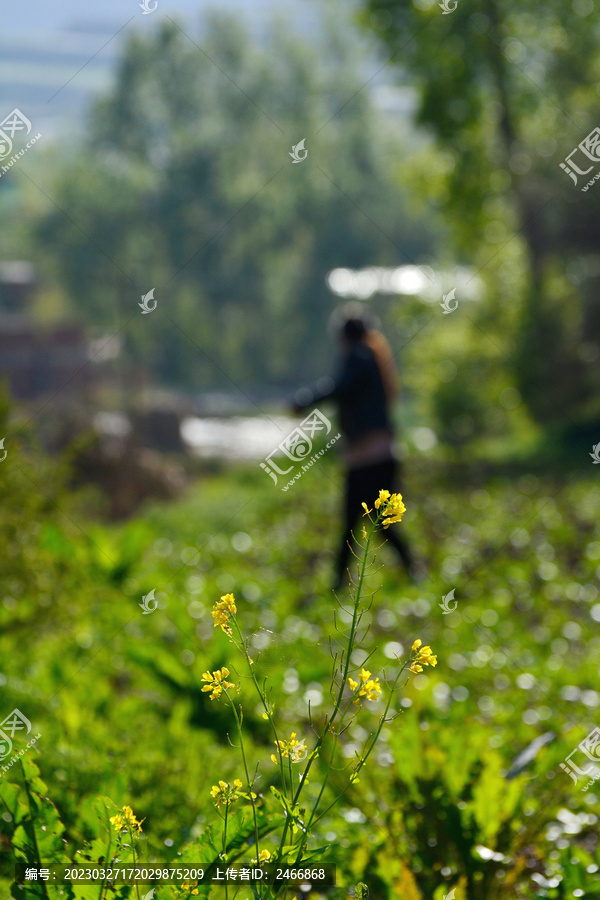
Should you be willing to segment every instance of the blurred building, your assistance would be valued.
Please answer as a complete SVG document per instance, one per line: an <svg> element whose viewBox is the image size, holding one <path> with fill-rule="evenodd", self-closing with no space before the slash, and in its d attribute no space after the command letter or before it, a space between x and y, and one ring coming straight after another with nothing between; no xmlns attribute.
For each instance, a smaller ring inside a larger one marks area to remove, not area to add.
<svg viewBox="0 0 600 900"><path fill-rule="evenodd" d="M85 365L89 358L88 349L82 328L78 325L68 324L46 329L39 327L29 315L28 308L35 285L35 271L30 263L18 261L0 263L0 380L7 382L12 396L21 400L34 398L42 394L59 390L79 393L84 389L90 376L89 367Z"/></svg>

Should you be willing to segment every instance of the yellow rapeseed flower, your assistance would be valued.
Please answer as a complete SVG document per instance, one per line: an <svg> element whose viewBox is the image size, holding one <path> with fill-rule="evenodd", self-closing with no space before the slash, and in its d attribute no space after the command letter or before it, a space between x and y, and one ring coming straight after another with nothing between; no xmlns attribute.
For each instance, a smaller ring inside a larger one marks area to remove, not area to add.
<svg viewBox="0 0 600 900"><path fill-rule="evenodd" d="M360 698L363 697L370 701L377 701L381 694L381 688L378 677L374 678L371 677L371 672L363 668L360 673L358 682L351 678L347 680L353 693L355 693L354 705L358 706L360 702Z"/></svg>
<svg viewBox="0 0 600 900"><path fill-rule="evenodd" d="M382 522L383 528L386 528L393 523L400 522L406 510L401 494L392 494L383 511L383 515L384 517Z"/></svg>
<svg viewBox="0 0 600 900"><path fill-rule="evenodd" d="M124 806L121 812L118 813L109 820L114 827L116 832L119 833L125 828L133 830L137 829L138 833L142 831L141 824L136 818L131 807L129 806Z"/></svg>
<svg viewBox="0 0 600 900"><path fill-rule="evenodd" d="M230 673L226 666L220 669L212 672L208 671L202 675L201 680L207 682L202 688L202 692L210 692L210 700L218 699L221 695L224 689L232 689L236 686L234 684L225 680Z"/></svg>
<svg viewBox="0 0 600 900"><path fill-rule="evenodd" d="M269 850L264 849L259 852L258 863L259 865L265 863L269 862L271 858L271 854Z"/></svg>
<svg viewBox="0 0 600 900"><path fill-rule="evenodd" d="M388 501L390 497L390 492L386 490L380 490L379 497L375 500L374 505L376 509L379 509L382 503L384 503Z"/></svg>
<svg viewBox="0 0 600 900"><path fill-rule="evenodd" d="M388 490L380 490L378 498L374 502L374 507L378 512L378 521L380 520L384 529L396 522L400 522L406 510L401 494L395 493L391 494ZM367 515L371 511L363 501L362 505L365 511L363 515Z"/></svg>
<svg viewBox="0 0 600 900"><path fill-rule="evenodd" d="M422 640L418 639L413 642L411 650L416 653L409 666L410 671L417 674L423 671L423 666L430 666L435 667L437 664L437 656L433 654L431 647L427 645L422 647Z"/></svg>
<svg viewBox="0 0 600 900"><path fill-rule="evenodd" d="M230 617L235 615L237 611L234 595L230 593L221 597L219 601L215 604L212 611L212 615L214 619L214 627L220 627L226 634L231 635L232 631L228 622Z"/></svg>
<svg viewBox="0 0 600 900"><path fill-rule="evenodd" d="M223 803L228 807L234 802L238 800L240 796L240 791L242 787L242 783L239 779L235 779L232 784L220 780L218 784L213 786L210 792L211 796L214 798L216 807L220 808Z"/></svg>
<svg viewBox="0 0 600 900"><path fill-rule="evenodd" d="M292 732L289 741L278 740L274 742L283 758L289 757L292 763L301 762L306 756L307 750L306 745L304 740L300 741L296 740L296 733ZM275 755L271 755L272 762L278 763L278 761Z"/></svg>

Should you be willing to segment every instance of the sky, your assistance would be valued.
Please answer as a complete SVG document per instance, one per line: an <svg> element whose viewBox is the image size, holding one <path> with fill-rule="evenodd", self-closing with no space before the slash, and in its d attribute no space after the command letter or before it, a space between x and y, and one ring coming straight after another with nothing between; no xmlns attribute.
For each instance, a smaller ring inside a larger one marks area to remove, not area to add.
<svg viewBox="0 0 600 900"><path fill-rule="evenodd" d="M122 43L133 31L155 28L162 17L170 16L187 25L197 36L202 15L214 7L244 15L252 32L257 38L275 12L296 23L299 31L309 35L317 19L314 0L219 0L217 5L214 0L159 0L154 12L145 15L139 5L142 0L20 0L4 6L0 26L0 119L17 107L31 120L37 130L55 138L64 130L72 131L82 126L84 114L94 96L108 87ZM147 0L148 6L153 7L155 0Z"/></svg>

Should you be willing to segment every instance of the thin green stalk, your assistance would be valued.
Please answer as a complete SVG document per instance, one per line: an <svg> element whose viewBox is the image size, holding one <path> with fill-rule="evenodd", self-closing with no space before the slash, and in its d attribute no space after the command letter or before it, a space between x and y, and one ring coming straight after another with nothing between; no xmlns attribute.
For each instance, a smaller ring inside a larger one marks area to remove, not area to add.
<svg viewBox="0 0 600 900"><path fill-rule="evenodd" d="M359 577L354 604L351 626L342 677L338 694L331 716L326 722L322 733L319 737L313 750L310 755L298 788L292 800L292 807L296 806L312 765L319 749L322 745L338 714L341 705L349 670L358 621L359 607L371 541L379 519L379 515L368 532L363 556L359 572ZM289 824L287 816L286 819L276 859L279 860L285 841Z"/></svg>
<svg viewBox="0 0 600 900"><path fill-rule="evenodd" d="M367 750L361 757L357 767L348 783L329 806L314 819L315 824L319 822L338 802L345 793L347 789L353 782L358 774L365 765L377 742L382 729L386 721L390 705L395 692L397 683L410 661L406 661L401 668L391 688L384 712L381 716L378 727L372 736L371 743ZM310 824L314 821L311 817ZM314 809L316 812L317 803Z"/></svg>
<svg viewBox="0 0 600 900"><path fill-rule="evenodd" d="M351 661L351 657L356 633L359 607L370 546L377 522L373 523L368 534L359 574L359 578L353 610L352 620L347 649L345 657L344 668L337 699L330 717L326 723L322 734L319 738L314 749L318 749L322 744L338 714L342 701ZM296 805L303 787L315 757L313 750L293 801Z"/></svg>
<svg viewBox="0 0 600 900"><path fill-rule="evenodd" d="M131 826L128 826L129 833L130 837L131 845L133 860L133 866L135 870L137 863L136 854L135 849L133 835L131 828ZM138 900L140 900L139 886L136 881L136 893Z"/></svg>
<svg viewBox="0 0 600 900"><path fill-rule="evenodd" d="M240 747L245 775L249 793L249 797L252 809L254 825L257 862L259 857L259 838L258 825L255 801L252 789L253 785L251 782L244 745L241 720L234 703L226 690L225 693L231 705L234 715L240 743ZM259 891L259 896L263 895ZM223 851L226 852L226 847Z"/></svg>
<svg viewBox="0 0 600 900"><path fill-rule="evenodd" d="M112 837L111 832L109 827L108 834L108 840L105 855L105 866L108 867L109 865L109 853L112 841ZM102 900L103 896L106 879L103 879L100 885L100 891L98 896L98 900Z"/></svg>
<svg viewBox="0 0 600 900"><path fill-rule="evenodd" d="M232 616L232 620L235 625L239 636L241 648L248 665L250 675L261 702L270 725L273 731L279 759L280 772L282 781L282 785L285 793L285 783L283 759L280 751L278 734L271 710L264 694L258 683L252 662L248 652L247 646L236 618Z"/></svg>
<svg viewBox="0 0 600 900"><path fill-rule="evenodd" d="M339 738L339 732L336 731L333 745L331 751L328 765L321 786L319 793L314 805L308 822L306 826L308 832L314 817L315 812L320 802L328 782L333 765L336 750ZM343 722L343 715L340 721Z"/></svg>
<svg viewBox="0 0 600 900"><path fill-rule="evenodd" d="M228 812L229 804L226 799L225 808L224 822L223 837L223 855L226 859L227 851L227 828ZM226 900L227 900L228 896L228 884L225 880L225 896Z"/></svg>

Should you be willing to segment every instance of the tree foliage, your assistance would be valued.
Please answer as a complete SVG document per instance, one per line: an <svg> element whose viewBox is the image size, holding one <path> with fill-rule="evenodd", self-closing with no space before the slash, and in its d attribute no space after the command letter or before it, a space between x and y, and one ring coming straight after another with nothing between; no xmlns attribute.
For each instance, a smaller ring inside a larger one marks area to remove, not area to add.
<svg viewBox="0 0 600 900"><path fill-rule="evenodd" d="M229 17L213 16L200 40L169 20L149 36L136 36L126 45L114 86L93 111L86 149L64 178L60 191L60 207L45 220L41 233L58 261L60 277L75 305L95 324L125 329L128 352L145 361L160 378L202 386L312 378L316 360L323 364L328 342L325 328L333 300L324 280L332 267L398 262L398 247L410 259L431 247L430 231L403 215L402 191L390 180L389 147L360 75L355 50L340 33L331 32L313 49L278 25L261 49L253 45L241 24ZM156 287L157 312L140 322L136 303L151 286ZM302 164L293 164L288 153L304 137L309 155Z"/></svg>
<svg viewBox="0 0 600 900"><path fill-rule="evenodd" d="M502 268L518 266L525 279L511 297L492 289L490 299L496 310L487 332L502 341L517 383L535 420L562 430L574 422L597 420L600 415L597 362L600 352L600 305L598 301L598 273L594 258L600 244L594 196L577 190L558 164L597 124L598 96L594 87L600 63L597 20L592 18L593 4L580 0L568 5L556 0L540 5L532 0L459 2L447 15L434 0L368 0L362 6L361 18L393 52L396 65L418 90L417 120L435 139L436 153L427 155L428 184L452 222L456 247L486 268L489 281L503 284ZM512 330L504 312L508 305L519 312ZM521 249L515 260L513 243Z"/></svg>

